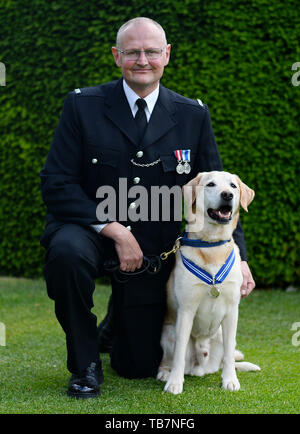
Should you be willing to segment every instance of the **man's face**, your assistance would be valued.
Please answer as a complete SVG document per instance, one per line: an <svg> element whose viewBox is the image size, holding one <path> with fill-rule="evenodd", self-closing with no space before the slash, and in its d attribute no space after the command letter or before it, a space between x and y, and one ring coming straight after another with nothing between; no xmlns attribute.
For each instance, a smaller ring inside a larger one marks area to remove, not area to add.
<svg viewBox="0 0 300 434"><path fill-rule="evenodd" d="M121 37L120 46L120 50L138 50L163 49L161 56L156 59L148 59L143 51L137 60L129 60L126 55L119 52L116 47L112 47L112 52L118 67L121 67L122 74L128 85L141 97L145 97L156 88L163 73L164 67L168 64L169 60L171 45L165 46L165 42L162 34L159 28L153 24L149 23L140 23L129 26L123 33Z"/></svg>

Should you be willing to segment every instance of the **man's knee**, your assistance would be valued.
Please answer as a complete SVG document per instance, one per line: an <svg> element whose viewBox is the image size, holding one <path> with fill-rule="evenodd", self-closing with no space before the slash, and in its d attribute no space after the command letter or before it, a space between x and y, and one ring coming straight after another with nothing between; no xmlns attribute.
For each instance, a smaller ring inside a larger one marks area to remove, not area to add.
<svg viewBox="0 0 300 434"><path fill-rule="evenodd" d="M67 230L54 236L50 243L46 256L44 268L44 275L47 283L48 295L52 298L56 298L57 290L61 294L81 287L90 288L94 286L94 280L98 274L98 267L100 259L100 255L96 245L91 240L88 233L87 235L79 228L78 233L71 233Z"/></svg>
<svg viewBox="0 0 300 434"><path fill-rule="evenodd" d="M49 249L47 253L45 264L47 266L58 266L62 268L62 271L67 268L75 266L79 263L83 255L82 247L74 240L59 240L50 245Z"/></svg>
<svg viewBox="0 0 300 434"><path fill-rule="evenodd" d="M46 267L53 265L54 266L58 266L64 270L76 267L82 263L86 263L92 266L97 267L101 250L99 240L96 233L93 233L89 230L77 225L66 225L58 231L53 237L50 243L47 251L45 263Z"/></svg>

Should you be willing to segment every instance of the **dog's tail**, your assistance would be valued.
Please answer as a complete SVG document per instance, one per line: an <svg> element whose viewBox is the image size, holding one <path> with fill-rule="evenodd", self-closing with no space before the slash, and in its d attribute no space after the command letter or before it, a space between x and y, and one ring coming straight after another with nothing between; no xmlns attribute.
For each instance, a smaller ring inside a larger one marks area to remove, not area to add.
<svg viewBox="0 0 300 434"><path fill-rule="evenodd" d="M240 372L245 371L260 371L261 369L259 366L249 362L235 362L235 366L236 370Z"/></svg>

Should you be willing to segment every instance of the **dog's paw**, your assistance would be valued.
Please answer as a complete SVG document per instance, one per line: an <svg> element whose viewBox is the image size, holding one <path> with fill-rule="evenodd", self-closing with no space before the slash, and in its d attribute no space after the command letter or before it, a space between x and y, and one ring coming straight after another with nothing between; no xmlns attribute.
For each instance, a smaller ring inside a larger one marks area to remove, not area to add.
<svg viewBox="0 0 300 434"><path fill-rule="evenodd" d="M164 391L167 392L177 395L177 394L181 394L183 390L183 383L173 383L169 384L167 383L164 388Z"/></svg>
<svg viewBox="0 0 300 434"><path fill-rule="evenodd" d="M183 384L184 380L173 376L171 374L164 388L164 391L167 392L174 394L178 394L182 393L183 389Z"/></svg>
<svg viewBox="0 0 300 434"><path fill-rule="evenodd" d="M170 371L166 369L160 369L158 372L156 379L163 382L169 381L168 380L170 374Z"/></svg>
<svg viewBox="0 0 300 434"><path fill-rule="evenodd" d="M240 388L240 384L236 376L235 378L233 378L223 379L222 383L222 387L227 390L234 391L238 391Z"/></svg>
<svg viewBox="0 0 300 434"><path fill-rule="evenodd" d="M240 361L244 359L244 355L241 351L237 350L235 350L234 355L235 362L236 361Z"/></svg>

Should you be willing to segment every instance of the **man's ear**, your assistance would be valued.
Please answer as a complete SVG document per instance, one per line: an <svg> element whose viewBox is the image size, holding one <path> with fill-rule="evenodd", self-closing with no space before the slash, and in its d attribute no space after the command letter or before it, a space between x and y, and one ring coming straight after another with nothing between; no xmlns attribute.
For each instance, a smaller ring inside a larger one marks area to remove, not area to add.
<svg viewBox="0 0 300 434"><path fill-rule="evenodd" d="M115 47L112 47L112 52L115 62L118 67L121 67L120 56L119 50Z"/></svg>
<svg viewBox="0 0 300 434"><path fill-rule="evenodd" d="M235 175L237 179L239 185L240 191L240 203L243 209L248 212L248 207L254 198L255 194L254 190L253 190L243 183L237 175Z"/></svg>
<svg viewBox="0 0 300 434"><path fill-rule="evenodd" d="M171 46L169 43L166 48L165 59L164 67L165 66L167 66L169 62L170 58Z"/></svg>

